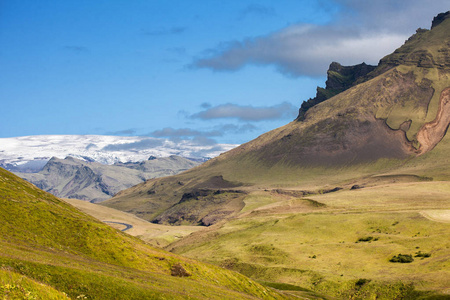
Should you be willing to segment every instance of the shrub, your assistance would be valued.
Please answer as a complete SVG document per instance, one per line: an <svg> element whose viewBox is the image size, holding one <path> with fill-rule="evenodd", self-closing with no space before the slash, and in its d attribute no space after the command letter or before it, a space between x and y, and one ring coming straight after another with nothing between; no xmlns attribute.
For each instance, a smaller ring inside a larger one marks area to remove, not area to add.
<svg viewBox="0 0 450 300"><path fill-rule="evenodd" d="M367 237L359 238L357 242L355 243L362 242L367 242L376 241L380 238L376 237L378 238L371 237L373 236L369 236Z"/></svg>
<svg viewBox="0 0 450 300"><path fill-rule="evenodd" d="M431 256L431 253L423 253L420 251L418 251L414 257L419 257L426 258Z"/></svg>
<svg viewBox="0 0 450 300"><path fill-rule="evenodd" d="M178 264L173 265L171 269L171 274L172 276L183 277L187 277L192 275L188 273L180 263L176 263Z"/></svg>
<svg viewBox="0 0 450 300"><path fill-rule="evenodd" d="M372 280L369 279L361 278L357 280L355 284L356 287L359 288L361 287Z"/></svg>
<svg viewBox="0 0 450 300"><path fill-rule="evenodd" d="M399 255L393 257L388 261L392 262L397 263L395 262L402 263L410 263L414 261L412 255L408 254L397 254Z"/></svg>

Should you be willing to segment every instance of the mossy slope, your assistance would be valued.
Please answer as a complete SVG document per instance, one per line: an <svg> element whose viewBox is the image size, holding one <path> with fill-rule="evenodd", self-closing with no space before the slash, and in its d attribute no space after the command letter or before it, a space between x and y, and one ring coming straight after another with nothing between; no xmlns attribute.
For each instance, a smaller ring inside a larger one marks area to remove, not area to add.
<svg viewBox="0 0 450 300"><path fill-rule="evenodd" d="M0 169L0 220L3 224L0 228L0 261L2 286L1 291L7 299L16 292L42 299L49 299L46 293L53 295L54 299L64 299L64 292L71 298L94 299L182 299L191 298L195 299L280 298L282 297L239 274L177 256L146 245L139 240L118 231L82 213L66 203L24 181L4 169ZM35 281L45 284L52 288L39 289L33 283ZM18 285L16 280L23 281L23 285ZM16 290L9 285L20 286ZM184 270L174 275L175 270ZM184 277L178 276L190 274Z"/></svg>

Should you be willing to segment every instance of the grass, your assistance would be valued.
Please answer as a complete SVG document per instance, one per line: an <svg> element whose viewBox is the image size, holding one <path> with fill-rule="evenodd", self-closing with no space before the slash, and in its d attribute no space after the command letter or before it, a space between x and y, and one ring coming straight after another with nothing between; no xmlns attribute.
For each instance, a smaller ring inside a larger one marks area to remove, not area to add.
<svg viewBox="0 0 450 300"><path fill-rule="evenodd" d="M243 201L245 205L242 211L232 219L191 234L171 244L165 248L189 257L229 268L257 280L293 285L318 293L340 298L368 298L379 295L388 300L397 297L430 298L448 293L449 279L450 233L445 216L450 208L449 196L450 190L448 167L449 161L450 138L448 134L434 150L414 159L399 160L389 159L349 166L299 167L287 163L270 166L251 155L241 155L222 163L220 158L206 166L172 177L147 183L151 185L163 183L159 188L167 194L173 186L170 181L185 181L183 188L197 184L212 176L222 174L225 179L247 183L239 187L247 193ZM431 254L430 258L418 259L409 264L397 264L388 262L392 257L401 253L413 254L418 251ZM312 192L304 198L273 192L274 189ZM359 288L355 288L355 282L362 277L371 281ZM341 187L345 189L333 193L319 194L319 190L326 190ZM371 236L378 241L355 243L358 239ZM352 185L360 185L362 189L350 190ZM143 184L134 191L144 189Z"/></svg>
<svg viewBox="0 0 450 300"><path fill-rule="evenodd" d="M448 293L449 264L450 234L445 216L450 207L449 198L450 188L448 171L450 140L448 134L433 151L414 159L400 160L386 159L375 162L349 166L313 167L303 168L287 164L268 165L249 155L239 156L224 164L219 161L208 166L156 182L164 183L163 188L167 191L172 187L171 180L182 180L188 187L190 179L194 185L209 177L222 173L225 179L248 183L241 187L247 194L243 201L245 206L238 216L226 222L211 226L206 230L196 232L168 246L168 249L187 256L238 271L256 280L294 285L318 293L340 298L369 298L376 294L388 299L397 297L430 298ZM414 253L418 251L430 253L431 257L405 264L390 263L389 259L400 253ZM313 193L302 198L273 192L273 188L290 191L308 191ZM319 194L319 190L327 190L342 186L344 189L334 193ZM355 288L355 282L361 278L372 280L359 288ZM371 236L378 241L355 243L358 239ZM361 185L362 189L350 190L354 184Z"/></svg>
<svg viewBox="0 0 450 300"><path fill-rule="evenodd" d="M171 226L154 224L139 218L134 215L114 209L85 201L73 199L63 199L65 201L86 213L101 221L109 221L125 223L134 226L125 232L128 234L137 237L154 246L163 247L203 228L198 226ZM124 229L124 226L115 224L107 223L109 225L118 229Z"/></svg>
<svg viewBox="0 0 450 300"><path fill-rule="evenodd" d="M282 296L235 272L228 271L215 266L184 258L147 245L138 239L116 230L85 214L53 196L38 189L5 170L0 169L0 219L2 223L0 230L0 261L3 297L7 299L13 295L39 297L46 292L33 285L33 282L43 283L45 289L57 299L65 294L72 299L79 297L87 299L232 299L240 298L253 299L257 298L276 299ZM186 277L173 276L173 269L181 269L191 275ZM16 278L22 278L23 285L18 285Z"/></svg>
<svg viewBox="0 0 450 300"><path fill-rule="evenodd" d="M450 139L449 134L430 152L417 156L411 147L419 147L414 137L421 126L435 118L440 91L448 86L449 71L428 66L417 67L423 49L432 54L437 64L444 65L445 48L448 42L449 19L431 31L421 31L393 54L383 59L375 77L343 92L311 108L304 121L291 123L267 133L204 164L180 175L150 181L123 192L105 204L137 215L148 220L154 219L179 202L183 195L220 176L227 182L238 183L232 188L244 190L243 207L231 206L229 217L203 230L195 232L167 246L171 251L238 271L259 281L286 288L292 286L342 299L399 298L438 298L449 294L450 279L450 232L447 221L450 189L449 157ZM432 254L407 264L397 264L388 261L399 254L410 254L418 252ZM405 139L402 131L406 132L411 144ZM227 210L226 204L217 207L221 210ZM356 190L349 190L354 185L361 186ZM295 195L303 190L307 196Z"/></svg>
<svg viewBox="0 0 450 300"><path fill-rule="evenodd" d="M237 218L205 231L199 231L169 246L172 251L194 258L200 259L238 271L257 280L293 285L322 294L337 297L372 297L376 294L387 299L409 295L419 296L448 291L450 267L448 259L450 255L450 231L447 224L430 220L420 215L423 209L448 209L450 205L448 196L450 186L448 182L426 182L414 183L395 183L356 190L348 190L319 195L308 195L308 198L327 205L308 210L302 199L280 197L279 202L266 204L251 211L247 211ZM424 260L416 260L409 264L392 264L389 260L399 253L415 253L419 251L432 254ZM355 282L363 277L369 282L355 289ZM264 204L268 195L261 197ZM356 243L360 239L368 241ZM263 192L257 191L255 197Z"/></svg>
<svg viewBox="0 0 450 300"><path fill-rule="evenodd" d="M18 299L35 300L39 299L60 300L70 299L66 294L55 289L49 286L36 281L25 276L14 272L3 267L0 270L0 296L4 299Z"/></svg>

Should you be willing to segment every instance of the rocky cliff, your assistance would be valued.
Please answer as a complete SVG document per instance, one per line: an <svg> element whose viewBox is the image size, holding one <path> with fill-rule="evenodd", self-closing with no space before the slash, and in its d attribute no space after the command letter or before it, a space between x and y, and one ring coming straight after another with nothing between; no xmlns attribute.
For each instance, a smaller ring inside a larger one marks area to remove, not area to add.
<svg viewBox="0 0 450 300"><path fill-rule="evenodd" d="M362 79L369 73L374 70L377 66L368 65L364 63L353 66L343 66L336 62L332 62L327 72L326 88L317 87L316 97L308 99L307 101L303 102L299 110L299 114L296 120L299 121L304 121L306 111L312 107L344 91L356 84L358 80Z"/></svg>

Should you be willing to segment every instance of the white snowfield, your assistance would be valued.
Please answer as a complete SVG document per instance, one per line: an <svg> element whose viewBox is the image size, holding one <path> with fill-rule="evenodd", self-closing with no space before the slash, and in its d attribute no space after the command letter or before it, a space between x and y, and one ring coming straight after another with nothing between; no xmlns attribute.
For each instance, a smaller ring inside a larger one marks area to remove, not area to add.
<svg viewBox="0 0 450 300"><path fill-rule="evenodd" d="M151 156L160 157L164 157L176 155L188 158L201 159L210 159L239 145L232 144L197 145L193 141L185 140L177 142L165 139L161 139L149 137L129 137L94 135L38 135L34 136L28 136L8 138L0 138L0 164L3 165L9 164L18 166L32 162L46 162L52 157L57 157L63 159L68 156L86 160L93 160L100 163L107 164L113 164L119 162L134 162L146 160Z"/></svg>

